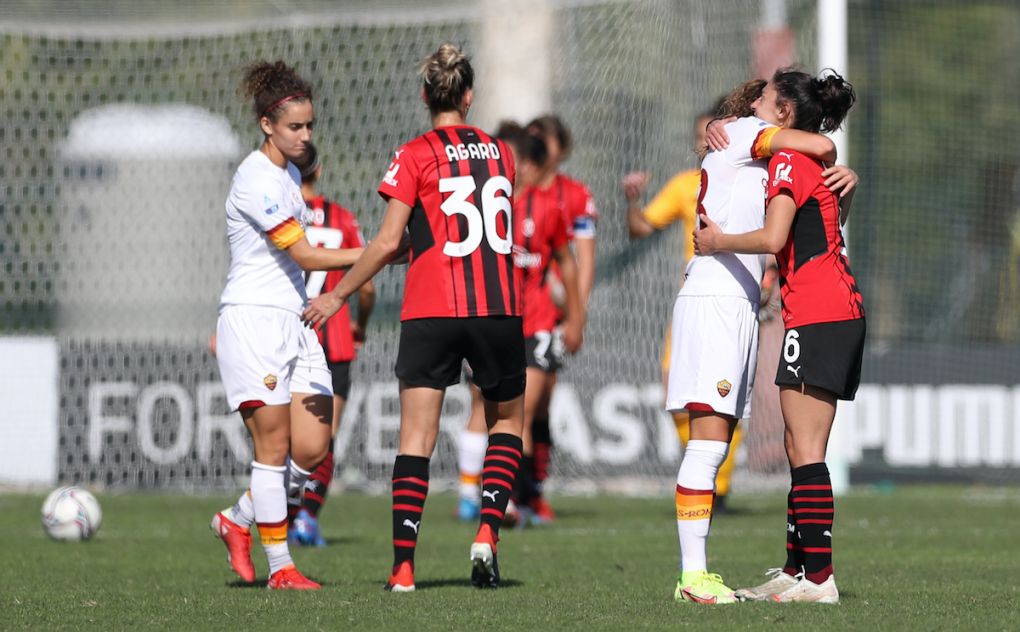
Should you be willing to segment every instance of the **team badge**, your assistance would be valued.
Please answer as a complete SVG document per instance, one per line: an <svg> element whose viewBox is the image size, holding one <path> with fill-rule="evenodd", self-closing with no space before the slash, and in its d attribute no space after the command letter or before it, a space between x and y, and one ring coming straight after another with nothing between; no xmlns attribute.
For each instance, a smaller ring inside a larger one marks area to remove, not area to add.
<svg viewBox="0 0 1020 632"><path fill-rule="evenodd" d="M534 235L535 229L535 225L534 221L530 218L526 218L522 224L522 232L525 237L530 237Z"/></svg>
<svg viewBox="0 0 1020 632"><path fill-rule="evenodd" d="M263 381L266 387L270 390L274 390L277 385L278 380L276 376L272 374L268 374Z"/></svg>
<svg viewBox="0 0 1020 632"><path fill-rule="evenodd" d="M721 397L726 397L730 392L732 387L731 383L724 379L717 383L717 390Z"/></svg>

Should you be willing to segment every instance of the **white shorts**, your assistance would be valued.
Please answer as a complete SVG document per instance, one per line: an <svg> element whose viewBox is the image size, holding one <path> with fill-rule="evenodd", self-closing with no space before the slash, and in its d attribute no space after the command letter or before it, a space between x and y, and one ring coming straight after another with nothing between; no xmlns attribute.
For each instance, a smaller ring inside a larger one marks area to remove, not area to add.
<svg viewBox="0 0 1020 632"><path fill-rule="evenodd" d="M679 295L675 303L672 322L671 359L665 408L671 412L691 409L712 411L740 419L749 417L751 410L751 393L756 366L758 339L757 305L745 298L721 296L689 296Z"/></svg>
<svg viewBox="0 0 1020 632"><path fill-rule="evenodd" d="M298 315L289 311L273 307L246 305L229 305L222 308L218 319L216 353L221 377L231 410L238 410L242 403L250 402L251 407L258 407L258 401L266 405L289 404L293 393L333 395L332 380L322 348L314 331L303 326Z"/></svg>

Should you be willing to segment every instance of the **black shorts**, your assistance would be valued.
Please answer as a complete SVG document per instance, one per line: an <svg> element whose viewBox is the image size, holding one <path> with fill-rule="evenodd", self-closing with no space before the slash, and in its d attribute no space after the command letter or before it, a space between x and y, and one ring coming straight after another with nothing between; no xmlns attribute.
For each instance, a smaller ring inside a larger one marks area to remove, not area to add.
<svg viewBox="0 0 1020 632"><path fill-rule="evenodd" d="M556 373L563 365L564 351L562 330L558 329L551 331L540 331L525 340L525 349L528 368L536 368L547 373Z"/></svg>
<svg viewBox="0 0 1020 632"><path fill-rule="evenodd" d="M509 401L523 394L525 382L525 352L521 317L479 317L475 318L427 318L402 321L395 375L407 385L443 389L459 382L463 361L467 360L471 368L473 381L480 389L484 398L490 401Z"/></svg>
<svg viewBox="0 0 1020 632"><path fill-rule="evenodd" d="M343 362L328 362L327 364L332 374L333 394L347 400L349 395L351 384L350 372L351 362L348 360Z"/></svg>
<svg viewBox="0 0 1020 632"><path fill-rule="evenodd" d="M833 393L841 400L853 400L860 382L866 329L864 318L852 320L812 324L786 329L775 384L782 386L798 386L803 384L824 389Z"/></svg>

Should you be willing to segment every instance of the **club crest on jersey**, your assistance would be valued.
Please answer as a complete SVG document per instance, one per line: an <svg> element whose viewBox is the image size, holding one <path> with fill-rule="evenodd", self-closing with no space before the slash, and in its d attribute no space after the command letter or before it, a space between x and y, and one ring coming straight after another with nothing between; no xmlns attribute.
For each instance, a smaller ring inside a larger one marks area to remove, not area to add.
<svg viewBox="0 0 1020 632"><path fill-rule="evenodd" d="M730 393L732 388L732 384L728 381L724 379L717 383L717 391L721 397L726 397Z"/></svg>
<svg viewBox="0 0 1020 632"><path fill-rule="evenodd" d="M264 385L270 390L274 390L277 385L278 381L276 376L272 374L268 374L263 380Z"/></svg>
<svg viewBox="0 0 1020 632"><path fill-rule="evenodd" d="M532 218L526 218L522 223L522 232L525 237L530 237L534 235L535 229L535 224Z"/></svg>

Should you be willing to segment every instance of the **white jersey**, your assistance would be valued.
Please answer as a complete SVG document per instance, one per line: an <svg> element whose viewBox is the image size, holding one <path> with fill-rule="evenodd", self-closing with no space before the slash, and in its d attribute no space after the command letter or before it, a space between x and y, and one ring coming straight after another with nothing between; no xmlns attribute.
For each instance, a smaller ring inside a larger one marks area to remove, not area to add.
<svg viewBox="0 0 1020 632"><path fill-rule="evenodd" d="M709 153L702 162L702 180L698 212L707 214L724 233L737 234L761 229L764 224L765 187L771 138L780 129L756 117L745 117L726 125L725 129L731 141L727 149ZM688 264L680 296L728 296L743 297L757 304L760 298L760 288L764 267L764 255L740 254L721 252L708 256L695 255Z"/></svg>
<svg viewBox="0 0 1020 632"><path fill-rule="evenodd" d="M304 236L302 218L306 207L301 194L299 170L290 162L285 170L277 166L262 152L256 150L247 156L235 173L226 203L227 232L231 258L225 289L221 295L220 310L229 305L254 305L276 307L300 314L307 302L303 271L285 250Z"/></svg>

